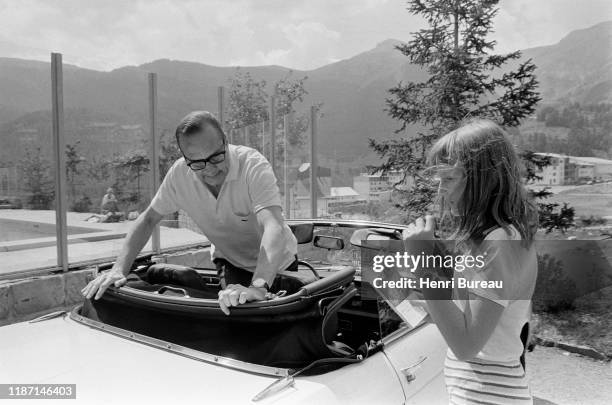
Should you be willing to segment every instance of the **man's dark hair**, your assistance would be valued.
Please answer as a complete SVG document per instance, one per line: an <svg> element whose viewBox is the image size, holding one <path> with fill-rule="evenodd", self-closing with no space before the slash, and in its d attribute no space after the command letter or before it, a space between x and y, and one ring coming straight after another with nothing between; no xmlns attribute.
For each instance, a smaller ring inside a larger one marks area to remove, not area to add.
<svg viewBox="0 0 612 405"><path fill-rule="evenodd" d="M216 117L208 111L193 111L183 118L177 127L175 134L177 142L180 146L179 140L180 136L187 136L201 131L208 125L214 128L223 140L225 136L220 124Z"/></svg>

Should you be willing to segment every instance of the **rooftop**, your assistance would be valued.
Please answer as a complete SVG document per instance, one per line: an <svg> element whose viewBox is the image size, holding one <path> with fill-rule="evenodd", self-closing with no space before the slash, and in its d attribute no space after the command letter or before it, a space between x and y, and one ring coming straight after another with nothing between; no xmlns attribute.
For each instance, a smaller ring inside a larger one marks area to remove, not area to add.
<svg viewBox="0 0 612 405"><path fill-rule="evenodd" d="M358 194L352 187L331 187L330 190L330 196L333 197L358 196L359 196L359 192Z"/></svg>
<svg viewBox="0 0 612 405"><path fill-rule="evenodd" d="M612 165L612 160L605 159L593 157L569 157L579 162L583 162L593 164L601 164Z"/></svg>

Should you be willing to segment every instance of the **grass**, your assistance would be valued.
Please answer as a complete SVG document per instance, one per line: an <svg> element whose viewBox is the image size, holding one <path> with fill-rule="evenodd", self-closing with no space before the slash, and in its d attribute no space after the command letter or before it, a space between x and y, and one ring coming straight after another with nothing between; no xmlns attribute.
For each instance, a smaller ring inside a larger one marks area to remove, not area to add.
<svg viewBox="0 0 612 405"><path fill-rule="evenodd" d="M533 334L540 337L577 345L592 347L612 359L612 285L577 298L573 303L573 308L556 312L548 311L535 311L532 317ZM570 229L564 234L558 231L554 231L548 234L541 231L537 233L537 239L552 240L560 240L574 237L578 240L599 239L601 234L604 230L610 233L610 226L585 229L581 227L575 227ZM612 214L611 210L607 210L607 215Z"/></svg>
<svg viewBox="0 0 612 405"><path fill-rule="evenodd" d="M612 194L612 182L608 182L606 183L602 183L585 186L581 186L577 188L566 190L559 192L560 195L567 194L577 194L575 193L584 194Z"/></svg>
<svg viewBox="0 0 612 405"><path fill-rule="evenodd" d="M576 217L593 215L596 216L612 216L612 196L598 193L568 194L555 194L543 201L548 202L555 202L561 205L566 202L575 209Z"/></svg>
<svg viewBox="0 0 612 405"><path fill-rule="evenodd" d="M612 359L612 285L579 298L574 303L575 309L556 312L542 312L534 313L532 319L533 333L541 337L578 345L592 347Z"/></svg>
<svg viewBox="0 0 612 405"><path fill-rule="evenodd" d="M552 195L543 201L548 202L555 202L560 204L567 203L575 209L576 217L593 215L596 216L612 216L612 182L598 184L579 186L575 188L561 191ZM534 189L538 189L536 186Z"/></svg>

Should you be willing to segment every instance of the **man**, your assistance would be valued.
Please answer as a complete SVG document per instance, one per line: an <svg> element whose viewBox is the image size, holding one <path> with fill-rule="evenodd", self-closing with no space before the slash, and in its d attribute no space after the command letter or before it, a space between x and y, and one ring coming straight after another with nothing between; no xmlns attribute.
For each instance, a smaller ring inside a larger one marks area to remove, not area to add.
<svg viewBox="0 0 612 405"><path fill-rule="evenodd" d="M113 188L108 188L105 195L103 197L101 205L101 214L113 213L119 211L118 206L118 202L114 194Z"/></svg>
<svg viewBox="0 0 612 405"><path fill-rule="evenodd" d="M101 222L116 222L120 221L124 219L124 214L119 210L118 203L113 188L108 188L105 195L103 197L101 205Z"/></svg>
<svg viewBox="0 0 612 405"><path fill-rule="evenodd" d="M127 236L122 251L112 269L89 283L82 291L87 298L99 299L111 283L118 287L124 284L134 260L163 216L182 209L193 219L212 243L212 256L219 273L223 290L219 294L219 304L225 314L229 314L229 308L251 301L264 300L276 275L280 270L297 268L297 241L282 217L279 192L271 165L259 152L246 146L229 145L216 118L208 112L197 111L186 115L176 129L176 139L183 156L170 169L147 210L140 216Z"/></svg>

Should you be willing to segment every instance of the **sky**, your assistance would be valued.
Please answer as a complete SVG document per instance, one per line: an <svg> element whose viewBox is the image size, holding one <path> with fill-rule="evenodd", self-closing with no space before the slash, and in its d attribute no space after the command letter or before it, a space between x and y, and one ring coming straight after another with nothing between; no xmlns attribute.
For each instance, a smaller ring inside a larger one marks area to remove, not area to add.
<svg viewBox="0 0 612 405"><path fill-rule="evenodd" d="M120 0L0 0L0 56L49 61L51 52L62 52L64 62L87 68L106 71L128 65L137 65L161 58L198 62L219 66L279 65L299 70L310 70L367 51L386 39L409 40L411 33L424 26L422 18L411 15L406 9L406 0ZM492 38L498 41L496 52L504 52L556 43L570 31L584 28L612 19L612 0L501 0Z"/></svg>

